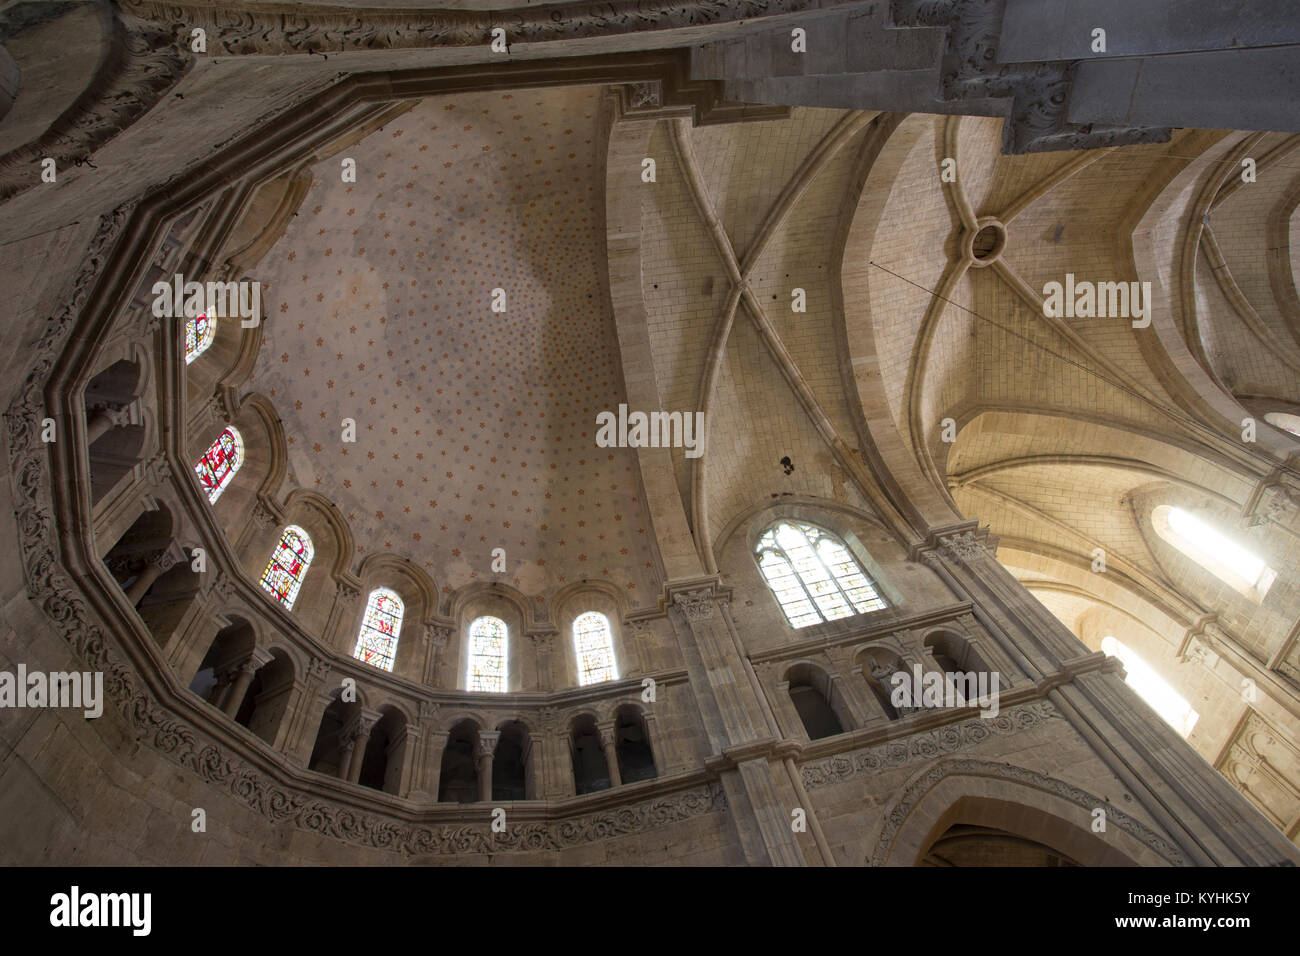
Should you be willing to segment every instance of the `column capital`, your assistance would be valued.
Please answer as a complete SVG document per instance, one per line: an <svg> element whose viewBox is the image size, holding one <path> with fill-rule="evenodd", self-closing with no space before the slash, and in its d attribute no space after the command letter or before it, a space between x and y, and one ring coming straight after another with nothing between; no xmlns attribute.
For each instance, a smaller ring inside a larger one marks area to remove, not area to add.
<svg viewBox="0 0 1300 956"><path fill-rule="evenodd" d="M435 622L426 624L426 634L428 641L432 646L440 648L446 645L450 639L454 630L454 626L450 623Z"/></svg>
<svg viewBox="0 0 1300 956"><path fill-rule="evenodd" d="M913 543L909 549L909 560L930 562L944 558L956 564L968 564L980 558L993 555L997 545L996 539L991 538L988 528L981 529L975 519L937 528L931 529L922 541Z"/></svg>
<svg viewBox="0 0 1300 956"><path fill-rule="evenodd" d="M148 560L148 565L157 568L161 574L170 570L178 564L188 562L188 557L182 547L174 539L161 551Z"/></svg>
<svg viewBox="0 0 1300 956"><path fill-rule="evenodd" d="M499 737L499 732L493 731L480 731L478 737L475 748L475 754L476 758L493 757Z"/></svg>
<svg viewBox="0 0 1300 956"><path fill-rule="evenodd" d="M530 630L527 635L539 652L544 652L549 653L554 649L555 641L558 636L558 632L552 628Z"/></svg>
<svg viewBox="0 0 1300 956"><path fill-rule="evenodd" d="M421 700L417 704L419 724L424 725L431 724L434 719L441 708L441 704L437 702Z"/></svg>
<svg viewBox="0 0 1300 956"><path fill-rule="evenodd" d="M712 617L718 605L726 605L730 602L731 590L721 586L718 576L716 576L667 583L665 587L664 603L678 608L689 622L704 621Z"/></svg>

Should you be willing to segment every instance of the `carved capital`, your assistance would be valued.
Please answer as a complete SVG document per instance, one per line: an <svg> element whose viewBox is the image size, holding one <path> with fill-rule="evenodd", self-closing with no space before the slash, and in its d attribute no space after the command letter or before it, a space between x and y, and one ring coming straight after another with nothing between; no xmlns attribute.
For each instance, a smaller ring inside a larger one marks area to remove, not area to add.
<svg viewBox="0 0 1300 956"><path fill-rule="evenodd" d="M970 563L980 558L989 556L988 550L974 532L967 531L961 533L943 537L939 539L945 555L952 560L962 563Z"/></svg>
<svg viewBox="0 0 1300 956"><path fill-rule="evenodd" d="M254 525L258 530L263 532L268 531L278 524L278 519L274 513L266 507L264 503L259 500L254 505L251 514L251 519Z"/></svg>
<svg viewBox="0 0 1300 956"><path fill-rule="evenodd" d="M418 715L419 721L423 724L427 724L431 723L442 706L438 702L426 701L422 700L418 702Z"/></svg>
<svg viewBox="0 0 1300 956"><path fill-rule="evenodd" d="M475 756L480 759L493 757L499 737L499 733L495 731L483 731L479 733L475 748Z"/></svg>
<svg viewBox="0 0 1300 956"><path fill-rule="evenodd" d="M207 593L209 602L217 607L226 606L232 602L236 593L236 584L225 572L218 571Z"/></svg>
<svg viewBox="0 0 1300 956"><path fill-rule="evenodd" d="M309 676L316 681L324 682L327 678L332 667L331 662L327 659L319 657L312 657L309 662L308 667Z"/></svg>
<svg viewBox="0 0 1300 956"><path fill-rule="evenodd" d="M427 625L427 638L430 644L437 648L441 648L445 646L452 636L453 629L450 625L436 624Z"/></svg>
<svg viewBox="0 0 1300 956"><path fill-rule="evenodd" d="M544 707L539 710L537 714L537 721L540 728L547 733L553 733L562 727L562 716L560 710L554 707Z"/></svg>
<svg viewBox="0 0 1300 956"><path fill-rule="evenodd" d="M161 573L165 573L179 564L186 563L188 558L184 550L177 542L173 541L164 549L156 555L149 561L150 565L157 568Z"/></svg>
<svg viewBox="0 0 1300 956"><path fill-rule="evenodd" d="M715 600L711 587L693 590L676 592L673 596L673 601L681 610L687 619L692 622L708 620L712 617L715 607Z"/></svg>
<svg viewBox="0 0 1300 956"><path fill-rule="evenodd" d="M1194 636L1189 639L1181 660L1185 662L1195 662L1213 670L1219 660L1219 656L1206 642Z"/></svg>
<svg viewBox="0 0 1300 956"><path fill-rule="evenodd" d="M164 456L161 454L150 460L148 467L148 473L152 484L161 485L170 481L173 475L171 467Z"/></svg>

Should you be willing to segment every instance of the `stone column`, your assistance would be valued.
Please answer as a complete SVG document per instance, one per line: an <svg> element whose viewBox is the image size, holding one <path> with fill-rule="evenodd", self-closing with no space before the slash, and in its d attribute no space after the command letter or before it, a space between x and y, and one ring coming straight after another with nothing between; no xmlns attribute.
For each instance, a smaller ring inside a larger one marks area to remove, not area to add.
<svg viewBox="0 0 1300 956"><path fill-rule="evenodd" d="M475 754L477 763L478 797L480 801L489 802L492 798L492 784L493 758L499 735L496 731L481 731L478 737Z"/></svg>
<svg viewBox="0 0 1300 956"><path fill-rule="evenodd" d="M597 727L603 752L605 756L611 788L620 786L622 781L619 767L616 742L616 722L612 720L599 722Z"/></svg>
<svg viewBox="0 0 1300 956"><path fill-rule="evenodd" d="M534 759L539 797L548 800L562 799L574 795L573 778L563 718L560 711L553 707L544 707L537 713L541 733L534 735Z"/></svg>
<svg viewBox="0 0 1300 956"><path fill-rule="evenodd" d="M320 692L331 670L331 663L324 658L312 657L309 662L301 694L297 696L294 707L286 716L288 726L285 735L284 750L291 755L298 765L306 767L309 763L324 712L332 702L332 696Z"/></svg>
<svg viewBox="0 0 1300 956"><path fill-rule="evenodd" d="M249 657L235 668L235 676L224 702L223 710L232 720L236 717L249 687L258 669L270 661L272 657L269 651L255 647Z"/></svg>
<svg viewBox="0 0 1300 956"><path fill-rule="evenodd" d="M390 745L387 755L387 767L385 783L385 790L401 797L407 797L410 791L422 742L422 733L418 725L407 724Z"/></svg>
<svg viewBox="0 0 1300 956"><path fill-rule="evenodd" d="M137 607L149 589L162 574L186 559L183 551L177 543L173 541L159 554L147 562L145 567L126 592L127 599L133 607Z"/></svg>
<svg viewBox="0 0 1300 956"><path fill-rule="evenodd" d="M655 765L657 776L661 776L679 769L675 754L668 754L666 740L662 739L658 729L656 716L652 713L647 712L642 715L643 726L647 745L650 749Z"/></svg>
<svg viewBox="0 0 1300 956"><path fill-rule="evenodd" d="M429 795L436 801L441 759L448 735L447 731L438 731L433 724L440 707L439 703L421 700L418 704L418 738L407 751L410 768L406 794L417 800Z"/></svg>
<svg viewBox="0 0 1300 956"><path fill-rule="evenodd" d="M355 728L355 736L348 773L347 780L354 783L358 782L370 736L374 726L381 716L378 712L363 709L358 716Z"/></svg>
<svg viewBox="0 0 1300 956"><path fill-rule="evenodd" d="M129 410L126 406L118 405L106 405L94 409L87 419L87 448L111 429L130 425L130 415Z"/></svg>
<svg viewBox="0 0 1300 956"><path fill-rule="evenodd" d="M434 623L426 625L426 657L423 678L423 682L430 686L438 686L440 682L445 649L449 642L453 629L451 625Z"/></svg>
<svg viewBox="0 0 1300 956"><path fill-rule="evenodd" d="M544 692L553 690L555 686L555 677L553 667L553 651L555 644L556 631L529 632L530 638L534 644L538 684L538 689Z"/></svg>
<svg viewBox="0 0 1300 956"><path fill-rule="evenodd" d="M449 736L449 730L429 730L424 734L425 742L422 766L422 783L416 793L421 793L436 802L439 796L440 784L441 763Z"/></svg>
<svg viewBox="0 0 1300 956"><path fill-rule="evenodd" d="M524 755L525 777L525 799L531 800L540 798L543 791L542 769L545 762L545 736L537 731L529 731L525 741L526 751Z"/></svg>
<svg viewBox="0 0 1300 956"><path fill-rule="evenodd" d="M357 608L361 598L359 589L348 582L339 582L335 597L323 634L327 646L333 646L343 654L350 656L355 648L356 635L353 628L357 618Z"/></svg>
<svg viewBox="0 0 1300 956"><path fill-rule="evenodd" d="M864 699L869 690L852 679L852 662L848 649L843 647L827 649L826 656L830 664L829 682L833 695L841 702L852 718L854 726L843 728L847 730L864 727L870 721L873 711Z"/></svg>
<svg viewBox="0 0 1300 956"><path fill-rule="evenodd" d="M775 691L777 699L775 711L783 732L788 737L796 739L802 738L807 740L807 735L802 721L794 705L789 693L790 682L783 680L775 683Z"/></svg>
<svg viewBox="0 0 1300 956"><path fill-rule="evenodd" d="M338 737L338 745L339 757L336 775L340 780L348 781L356 743L356 721L354 720L340 730Z"/></svg>
<svg viewBox="0 0 1300 956"><path fill-rule="evenodd" d="M713 753L720 754L743 747L758 756L740 760L719 775L732 800L748 801L755 811L753 826L741 826L740 839L750 865L805 865L805 857L788 824L790 809L784 796L786 770L770 749L777 741L778 727L744 650L728 608L728 592L719 587L715 577L666 584L670 616L679 639Z"/></svg>

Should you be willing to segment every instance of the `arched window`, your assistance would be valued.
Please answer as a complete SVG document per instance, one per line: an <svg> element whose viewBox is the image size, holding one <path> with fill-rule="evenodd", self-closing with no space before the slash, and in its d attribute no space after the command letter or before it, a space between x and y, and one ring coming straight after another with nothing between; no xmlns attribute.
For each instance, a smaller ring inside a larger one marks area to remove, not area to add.
<svg viewBox="0 0 1300 956"><path fill-rule="evenodd" d="M485 616L477 619L471 624L469 632L469 658L467 676L467 687L470 691L503 692L507 689L507 667L508 629L505 622L495 617Z"/></svg>
<svg viewBox="0 0 1300 956"><path fill-rule="evenodd" d="M291 610L314 553L310 539L306 532L299 527L290 525L285 528L261 578L261 586L270 593L287 609Z"/></svg>
<svg viewBox="0 0 1300 956"><path fill-rule="evenodd" d="M194 466L203 490L207 493L209 503L215 503L225 488L243 463L244 455L244 447L240 433L234 427L226 427Z"/></svg>
<svg viewBox="0 0 1300 956"><path fill-rule="evenodd" d="M759 567L791 625L796 628L882 609L887 605L861 567L839 539L820 528L807 524L782 522L769 528L759 541L756 552Z"/></svg>
<svg viewBox="0 0 1300 956"><path fill-rule="evenodd" d="M1269 412L1264 415L1264 421L1295 436L1300 437L1300 416L1293 414L1281 412Z"/></svg>
<svg viewBox="0 0 1300 956"><path fill-rule="evenodd" d="M1187 556L1245 595L1257 600L1262 599L1276 578L1276 572L1257 556L1190 512L1180 508L1163 505L1153 509L1152 524L1159 535Z"/></svg>
<svg viewBox="0 0 1300 956"><path fill-rule="evenodd" d="M573 638L578 669L579 684L583 686L600 682L618 679L613 650L610 626L607 617L597 612L587 612L580 615L573 624Z"/></svg>
<svg viewBox="0 0 1300 956"><path fill-rule="evenodd" d="M216 327L215 318L209 316L205 313L197 317L186 319L185 327L186 365L190 364L198 358L214 341Z"/></svg>
<svg viewBox="0 0 1300 956"><path fill-rule="evenodd" d="M1132 650L1112 636L1108 636L1103 639L1101 646L1103 653L1120 659L1127 673L1126 681L1140 697L1182 736L1186 738L1191 732L1200 716L1182 696Z"/></svg>
<svg viewBox="0 0 1300 956"><path fill-rule="evenodd" d="M370 593L354 653L355 658L387 671L392 671L404 612L403 602L395 592L386 588L378 588Z"/></svg>

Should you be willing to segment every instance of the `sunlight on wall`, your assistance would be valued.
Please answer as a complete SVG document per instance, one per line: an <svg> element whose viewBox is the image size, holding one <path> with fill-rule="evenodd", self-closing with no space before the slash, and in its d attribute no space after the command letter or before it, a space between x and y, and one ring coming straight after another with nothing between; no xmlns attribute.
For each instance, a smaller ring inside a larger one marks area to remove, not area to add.
<svg viewBox="0 0 1300 956"><path fill-rule="evenodd" d="M1107 655L1117 657L1121 660L1127 672L1126 682L1168 723L1184 738L1188 737L1200 716L1183 697L1132 650L1112 636L1108 636L1102 640L1101 649Z"/></svg>

